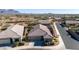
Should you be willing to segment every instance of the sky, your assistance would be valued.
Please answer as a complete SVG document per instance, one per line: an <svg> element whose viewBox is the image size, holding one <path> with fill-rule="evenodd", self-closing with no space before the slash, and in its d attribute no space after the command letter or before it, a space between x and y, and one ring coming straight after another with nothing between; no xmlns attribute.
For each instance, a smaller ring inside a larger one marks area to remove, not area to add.
<svg viewBox="0 0 79 59"><path fill-rule="evenodd" d="M22 13L36 13L34 14L41 13L48 13L61 14L79 14L79 9L15 9L18 11Z"/></svg>

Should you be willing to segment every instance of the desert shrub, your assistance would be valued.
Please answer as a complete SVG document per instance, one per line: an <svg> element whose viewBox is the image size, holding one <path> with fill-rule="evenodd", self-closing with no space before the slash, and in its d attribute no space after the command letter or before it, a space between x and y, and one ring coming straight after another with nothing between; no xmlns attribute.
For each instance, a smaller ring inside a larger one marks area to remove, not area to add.
<svg viewBox="0 0 79 59"><path fill-rule="evenodd" d="M18 47L19 46L23 46L25 44L23 43L19 43Z"/></svg>

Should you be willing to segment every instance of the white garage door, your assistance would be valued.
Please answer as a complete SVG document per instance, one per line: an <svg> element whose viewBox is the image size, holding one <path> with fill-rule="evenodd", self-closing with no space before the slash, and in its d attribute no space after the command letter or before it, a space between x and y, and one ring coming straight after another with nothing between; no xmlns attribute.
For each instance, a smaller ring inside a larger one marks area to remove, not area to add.
<svg viewBox="0 0 79 59"><path fill-rule="evenodd" d="M10 44L10 39L3 39L1 40L0 38L0 44Z"/></svg>

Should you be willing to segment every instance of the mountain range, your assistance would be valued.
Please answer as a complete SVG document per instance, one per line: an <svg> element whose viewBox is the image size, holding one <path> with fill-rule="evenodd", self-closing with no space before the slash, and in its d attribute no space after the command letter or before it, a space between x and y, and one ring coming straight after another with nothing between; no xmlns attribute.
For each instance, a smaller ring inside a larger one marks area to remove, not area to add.
<svg viewBox="0 0 79 59"><path fill-rule="evenodd" d="M20 13L20 12L13 9L0 9L0 14L16 14Z"/></svg>

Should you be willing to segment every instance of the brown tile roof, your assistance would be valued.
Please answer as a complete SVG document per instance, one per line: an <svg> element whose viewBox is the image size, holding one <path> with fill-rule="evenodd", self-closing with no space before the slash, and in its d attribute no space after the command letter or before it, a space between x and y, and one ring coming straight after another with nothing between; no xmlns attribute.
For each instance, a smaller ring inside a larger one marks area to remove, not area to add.
<svg viewBox="0 0 79 59"><path fill-rule="evenodd" d="M24 26L16 25L12 26L11 26L7 28L7 30L0 32L0 39L7 38L20 38L23 34Z"/></svg>
<svg viewBox="0 0 79 59"><path fill-rule="evenodd" d="M47 27L47 26L39 24L35 26L34 26L32 30L29 32L28 36L43 36L48 37L52 37L52 35L50 31Z"/></svg>

